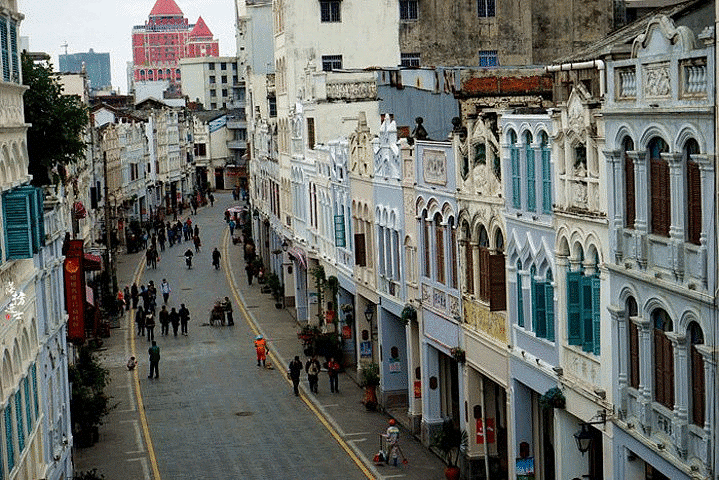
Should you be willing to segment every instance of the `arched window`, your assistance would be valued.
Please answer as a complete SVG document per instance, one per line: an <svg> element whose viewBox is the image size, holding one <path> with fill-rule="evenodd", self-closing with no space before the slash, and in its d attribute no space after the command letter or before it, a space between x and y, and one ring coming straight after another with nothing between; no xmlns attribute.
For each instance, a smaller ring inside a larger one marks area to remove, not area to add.
<svg viewBox="0 0 719 480"><path fill-rule="evenodd" d="M672 322L667 312L662 309L657 309L652 314L652 319L654 327L654 395L655 401L668 408L673 410L674 402L674 380L673 349L672 344L669 338L666 334L673 331Z"/></svg>
<svg viewBox="0 0 719 480"><path fill-rule="evenodd" d="M377 225L378 237L377 239L378 241L377 245L378 249L378 275L385 275L385 267L386 263L385 254L385 228L381 225Z"/></svg>
<svg viewBox="0 0 719 480"><path fill-rule="evenodd" d="M690 356L690 394L691 399L690 403L692 423L703 428L705 423L705 391L704 362L701 354L696 347L704 343L702 328L695 321L689 325L688 332L691 347Z"/></svg>
<svg viewBox="0 0 719 480"><path fill-rule="evenodd" d="M527 184L527 210L532 212L536 211L536 186L535 163L535 158L534 151L532 147L532 136L530 132L525 132L524 136L525 148Z"/></svg>
<svg viewBox="0 0 719 480"><path fill-rule="evenodd" d="M509 130L509 142L511 166L512 178L512 204L513 208L517 209L521 208L521 176L520 172L519 149L517 145L517 135L513 130Z"/></svg>
<svg viewBox="0 0 719 480"><path fill-rule="evenodd" d="M639 333L638 326L630 320L637 315L637 305L636 301L633 297L629 297L626 301L625 310L628 333L628 341L629 357L628 366L629 386L638 390L640 381L639 376Z"/></svg>
<svg viewBox="0 0 719 480"><path fill-rule="evenodd" d="M449 263L450 272L449 279L451 288L458 288L457 269L458 260L457 257L457 235L453 217L450 217L449 219L447 228L450 233L450 242L449 246L450 250L450 265Z"/></svg>
<svg viewBox="0 0 719 480"><path fill-rule="evenodd" d="M668 237L671 222L670 207L670 180L669 167L667 162L661 158L661 153L668 152L668 147L664 140L658 137L654 137L650 142L648 146L650 161L650 181L651 203L651 233Z"/></svg>
<svg viewBox="0 0 719 480"><path fill-rule="evenodd" d="M489 302L490 290L490 255L488 234L484 226L480 226L479 237L479 273L480 285L479 298L485 302Z"/></svg>
<svg viewBox="0 0 719 480"><path fill-rule="evenodd" d="M542 173L542 209L543 213L550 214L552 213L552 206L551 169L551 151L549 147L547 133L543 131L540 135L541 163Z"/></svg>
<svg viewBox="0 0 719 480"><path fill-rule="evenodd" d="M517 322L519 326L524 328L525 324L524 315L523 303L524 303L523 297L522 278L520 271L522 270L522 263L518 260L516 265L517 271L516 275L517 285Z"/></svg>
<svg viewBox="0 0 719 480"><path fill-rule="evenodd" d="M439 212L434 215L435 248L435 253L437 257L436 270L436 281L440 283L444 284L446 280L445 275L444 229L442 222L442 217Z"/></svg>
<svg viewBox="0 0 719 480"><path fill-rule="evenodd" d="M600 281L598 273L598 256L595 251L594 260L594 265L584 265L584 254L583 250L579 252L580 270L567 271L566 277L567 293L568 344L581 346L583 351L599 355L601 342L600 331L601 310L600 305Z"/></svg>
<svg viewBox="0 0 719 480"><path fill-rule="evenodd" d="M687 210L687 241L699 246L702 228L701 182L701 176L699 166L696 162L691 159L691 155L699 154L699 146L695 139L691 139L686 142L684 155L686 160Z"/></svg>
<svg viewBox="0 0 719 480"><path fill-rule="evenodd" d="M633 229L636 218L636 199L634 173L634 161L629 157L628 152L634 149L632 138L627 137L623 140L622 144L624 167L625 210L625 227Z"/></svg>
<svg viewBox="0 0 719 480"><path fill-rule="evenodd" d="M422 225L423 236L424 260L424 276L428 278L431 276L431 254L430 227L429 222L426 217L428 213L427 210L423 210L420 221Z"/></svg>
<svg viewBox="0 0 719 480"><path fill-rule="evenodd" d="M538 337L554 341L553 288L552 283L553 279L551 270L547 270L546 276L544 281L537 280L537 272L534 264L531 269L532 309L532 318L534 334Z"/></svg>
<svg viewBox="0 0 719 480"><path fill-rule="evenodd" d="M464 238L465 258L465 284L467 293L471 294L475 294L474 283L474 270L473 247L471 244L471 230L469 224L465 221L462 226Z"/></svg>

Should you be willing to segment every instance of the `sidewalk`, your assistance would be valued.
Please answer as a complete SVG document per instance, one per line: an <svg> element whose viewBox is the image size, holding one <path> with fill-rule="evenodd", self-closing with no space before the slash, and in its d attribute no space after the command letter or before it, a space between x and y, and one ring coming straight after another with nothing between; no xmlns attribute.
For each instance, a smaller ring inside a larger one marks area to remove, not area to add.
<svg viewBox="0 0 719 480"><path fill-rule="evenodd" d="M361 402L364 391L350 374L341 373L339 379L339 394L329 393L329 382L326 372L321 372L319 379L319 394L310 393L304 372L300 386L301 393L313 405L377 478L399 478L423 480L439 480L444 478L445 464L434 454L426 448L401 425L400 445L409 463L395 467L384 464L377 465L372 461L379 448L379 434L386 432L389 416L379 412L368 412ZM242 246L230 243L227 248L233 284L239 297L252 321L268 341L270 351L279 358L280 364L276 368L284 375L291 360L298 354L304 365L305 359L301 342L297 337L299 325L287 309L278 310L271 295L260 293L261 284L248 285L243 267ZM243 308L239 308L237 322ZM397 417L399 424L402 417Z"/></svg>

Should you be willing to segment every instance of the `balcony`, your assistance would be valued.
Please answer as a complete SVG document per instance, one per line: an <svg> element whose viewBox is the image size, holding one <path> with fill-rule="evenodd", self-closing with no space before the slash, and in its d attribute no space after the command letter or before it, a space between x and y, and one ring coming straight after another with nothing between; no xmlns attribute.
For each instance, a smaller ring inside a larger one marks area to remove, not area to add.
<svg viewBox="0 0 719 480"><path fill-rule="evenodd" d="M247 128L246 117L227 117L227 128L232 130L233 129L242 129Z"/></svg>
<svg viewBox="0 0 719 480"><path fill-rule="evenodd" d="M231 141L227 141L227 147L230 149L246 149L247 147L247 142L244 140L229 140Z"/></svg>

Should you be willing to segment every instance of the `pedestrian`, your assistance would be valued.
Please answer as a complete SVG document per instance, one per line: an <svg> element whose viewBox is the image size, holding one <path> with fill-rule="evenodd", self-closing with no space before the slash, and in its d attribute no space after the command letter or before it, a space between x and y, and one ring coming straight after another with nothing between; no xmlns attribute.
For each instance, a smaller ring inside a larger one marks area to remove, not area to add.
<svg viewBox="0 0 719 480"><path fill-rule="evenodd" d="M225 222L229 224L230 218L230 214L229 210L226 210L224 214L225 220Z"/></svg>
<svg viewBox="0 0 719 480"><path fill-rule="evenodd" d="M229 224L230 234L231 238L233 236L236 224L234 220L230 220Z"/></svg>
<svg viewBox="0 0 719 480"><path fill-rule="evenodd" d="M166 239L165 234L165 230L163 229L162 228L158 234L158 242L160 246L160 251L164 251L165 249L165 243Z"/></svg>
<svg viewBox="0 0 719 480"><path fill-rule="evenodd" d="M129 286L125 286L123 294L124 295L125 309L127 311L129 311L131 307L131 295Z"/></svg>
<svg viewBox="0 0 719 480"><path fill-rule="evenodd" d="M145 328L147 335L148 342L154 340L154 331L155 325L154 310L147 310L145 313Z"/></svg>
<svg viewBox="0 0 719 480"><path fill-rule="evenodd" d="M161 335L169 335L169 321L170 323L169 313L166 308L166 305L163 305L159 314L159 318L161 326Z"/></svg>
<svg viewBox="0 0 719 480"><path fill-rule="evenodd" d="M129 371L132 371L137 366L137 362L134 356L131 356L128 361L127 363L127 367Z"/></svg>
<svg viewBox="0 0 719 480"><path fill-rule="evenodd" d="M169 314L169 319L173 329L173 333L175 337L178 335L178 330L180 323L180 318L179 314L173 306Z"/></svg>
<svg viewBox="0 0 719 480"><path fill-rule="evenodd" d="M248 285L252 285L253 278L254 274L254 269L251 263L247 263L245 268L247 277Z"/></svg>
<svg viewBox="0 0 719 480"><path fill-rule="evenodd" d="M176 229L172 228L168 231L168 239L169 247L171 247L174 245L175 241L175 230Z"/></svg>
<svg viewBox="0 0 719 480"><path fill-rule="evenodd" d="M393 419L389 419L389 426L387 429L385 434L382 435L387 439L388 453L388 462L391 457L393 466L398 467L399 447L399 438L400 430L396 425L396 421Z"/></svg>
<svg viewBox="0 0 719 480"><path fill-rule="evenodd" d="M160 289L162 293L164 303L167 304L171 290L169 284L166 279L163 278Z"/></svg>
<svg viewBox="0 0 719 480"><path fill-rule="evenodd" d="M230 326L234 325L233 316L233 310L232 305L230 299L226 295L223 305L227 320L227 325Z"/></svg>
<svg viewBox="0 0 719 480"><path fill-rule="evenodd" d="M193 239L194 244L195 248L195 252L198 253L200 252L201 243L199 235L196 234Z"/></svg>
<svg viewBox="0 0 719 480"><path fill-rule="evenodd" d="M141 306L137 309L136 313L136 317L135 317L138 329L138 336L144 336L145 334L145 313L144 309Z"/></svg>
<svg viewBox="0 0 719 480"><path fill-rule="evenodd" d="M199 236L199 227L200 226L196 225L194 227L194 236L200 237Z"/></svg>
<svg viewBox="0 0 719 480"><path fill-rule="evenodd" d="M143 301L143 306L146 311L149 307L149 293L145 286L146 285L141 285L140 292L139 294Z"/></svg>
<svg viewBox="0 0 719 480"><path fill-rule="evenodd" d="M335 360L332 356L327 365L328 372L330 385L330 389L331 393L339 393L338 384L338 374L340 369L340 365Z"/></svg>
<svg viewBox="0 0 719 480"><path fill-rule="evenodd" d="M211 208L214 204L214 196L211 191L209 194L209 199L211 204Z"/></svg>
<svg viewBox="0 0 719 480"><path fill-rule="evenodd" d="M318 393L318 378L321 367L316 355L313 355L306 363L305 369L307 373L309 386L310 391L314 393Z"/></svg>
<svg viewBox="0 0 719 480"><path fill-rule="evenodd" d="M154 281L150 280L148 286L148 294L150 305L150 309L154 311L156 307L156 302L157 292L156 288L154 284Z"/></svg>
<svg viewBox="0 0 719 480"><path fill-rule="evenodd" d="M220 261L221 255L218 249L216 248L215 247L212 253L212 265L216 268L214 269L219 269L220 267Z"/></svg>
<svg viewBox="0 0 719 480"><path fill-rule="evenodd" d="M293 388L295 396L299 396L299 391L298 389L300 380L300 376L302 369L302 363L299 358L299 356L295 356L293 361L289 365L289 376L293 384Z"/></svg>
<svg viewBox="0 0 719 480"><path fill-rule="evenodd" d="M257 366L266 366L266 355L268 352L268 350L266 342L262 335L258 335L255 340L254 344L256 349L257 359Z"/></svg>
<svg viewBox="0 0 719 480"><path fill-rule="evenodd" d="M189 310L186 307L184 303L182 303L178 313L180 318L181 328L181 333L187 337L188 331L188 324L190 316Z"/></svg>
<svg viewBox="0 0 719 480"><path fill-rule="evenodd" d="M132 308L137 309L138 305L139 297L139 292L136 283L133 283L131 288L131 292Z"/></svg>
<svg viewBox="0 0 719 480"><path fill-rule="evenodd" d="M148 350L149 355L150 367L148 378L149 379L153 378L153 371L154 373L154 378L159 378L159 369L160 353L160 349L157 345L153 339L152 345Z"/></svg>
<svg viewBox="0 0 719 480"><path fill-rule="evenodd" d="M194 198L192 198L190 204L192 208L193 212L193 214L197 215L197 210L198 204L197 200Z"/></svg>

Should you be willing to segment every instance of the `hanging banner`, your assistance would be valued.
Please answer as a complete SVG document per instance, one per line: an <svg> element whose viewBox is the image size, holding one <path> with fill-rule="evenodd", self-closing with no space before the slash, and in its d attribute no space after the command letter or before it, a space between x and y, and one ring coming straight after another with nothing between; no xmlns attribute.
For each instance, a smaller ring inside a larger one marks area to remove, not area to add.
<svg viewBox="0 0 719 480"><path fill-rule="evenodd" d="M414 388L414 398L418 399L423 397L422 396L422 391L421 382L421 380L414 381L413 390Z"/></svg>
<svg viewBox="0 0 719 480"><path fill-rule="evenodd" d="M84 318L84 305L86 294L84 286L84 272L82 267L83 251L83 240L70 240L68 243L68 249L64 265L64 273L66 300L68 315L68 338L72 341L84 341L85 337Z"/></svg>

